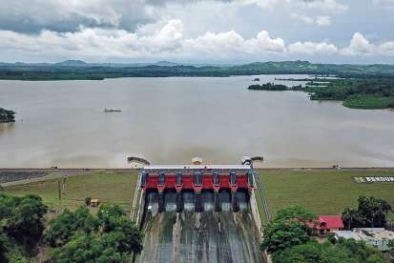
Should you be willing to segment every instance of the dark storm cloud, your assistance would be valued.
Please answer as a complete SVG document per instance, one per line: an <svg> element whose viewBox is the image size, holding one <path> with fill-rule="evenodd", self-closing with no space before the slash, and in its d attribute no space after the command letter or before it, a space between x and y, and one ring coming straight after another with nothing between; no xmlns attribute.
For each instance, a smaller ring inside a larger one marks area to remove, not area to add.
<svg viewBox="0 0 394 263"><path fill-rule="evenodd" d="M73 32L78 30L80 26L87 27L119 28L127 30L134 30L137 25L152 22L158 18L148 14L146 10L149 6L160 7L164 7L168 4L172 3L183 4L188 4L211 1L209 0L111 0L90 0L78 1L56 0L0 0L0 30L8 30L23 33L37 33L44 29L51 30L57 32ZM214 0L221 2L230 2L233 0Z"/></svg>
<svg viewBox="0 0 394 263"><path fill-rule="evenodd" d="M73 32L78 30L80 26L87 27L120 28L128 30L134 29L136 25L143 23L151 22L152 20L145 10L147 5L146 0L135 0L131 1L123 0L90 0L78 1L56 0L0 0L0 30L8 30L23 33L37 33L44 29L60 32ZM157 4L161 1L156 1Z"/></svg>

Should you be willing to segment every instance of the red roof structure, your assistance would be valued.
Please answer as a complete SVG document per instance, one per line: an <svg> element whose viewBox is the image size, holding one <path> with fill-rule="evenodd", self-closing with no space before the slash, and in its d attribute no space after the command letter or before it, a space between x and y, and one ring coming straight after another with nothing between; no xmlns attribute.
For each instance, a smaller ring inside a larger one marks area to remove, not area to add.
<svg viewBox="0 0 394 263"><path fill-rule="evenodd" d="M327 215L325 216L318 216L318 219L315 225L313 226L312 227L318 230L338 229L340 229L344 228L343 222L341 216L333 215Z"/></svg>

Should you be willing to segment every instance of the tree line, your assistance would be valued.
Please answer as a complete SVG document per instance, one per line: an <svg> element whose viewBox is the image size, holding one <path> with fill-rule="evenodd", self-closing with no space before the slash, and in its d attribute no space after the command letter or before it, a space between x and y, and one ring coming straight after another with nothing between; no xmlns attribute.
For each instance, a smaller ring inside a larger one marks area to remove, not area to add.
<svg viewBox="0 0 394 263"><path fill-rule="evenodd" d="M70 263L79 262L89 263L98 262L111 262L116 263L129 262L133 254L139 254L142 250L143 235L135 223L128 218L124 210L116 205L102 205L94 216L87 207L81 207L73 212L66 209L45 227L44 217L48 209L39 196L33 195L27 195L23 197L17 197L0 194L0 262L10 263L15 262L30 262L38 253L39 247L52 247L48 262Z"/></svg>
<svg viewBox="0 0 394 263"><path fill-rule="evenodd" d="M390 65L345 65L323 64L314 64L307 61L285 61L281 62L259 62L241 65L229 66L205 66L174 64L170 64L169 66L157 65L138 66L131 64L118 65L114 64L97 64L81 63L80 65L70 64L22 64L0 63L0 79L37 80L48 80L91 79L95 80L107 78L132 77L155 77L186 76L223 77L237 75L283 74L334 75L344 77L353 77L392 76L394 73L394 66Z"/></svg>
<svg viewBox="0 0 394 263"><path fill-rule="evenodd" d="M306 89L301 86L303 85L300 85L289 87L285 85L281 84L277 84L269 82L261 85L256 84L252 85L251 85L247 88L250 90L257 90L274 91L278 91L295 90L302 90Z"/></svg>
<svg viewBox="0 0 394 263"><path fill-rule="evenodd" d="M352 108L363 108L367 109L382 108L394 108L394 78L371 78L367 79L363 78L350 78L344 79L331 80L326 87L312 87L306 90L311 94L311 100L335 100L344 101L344 106Z"/></svg>

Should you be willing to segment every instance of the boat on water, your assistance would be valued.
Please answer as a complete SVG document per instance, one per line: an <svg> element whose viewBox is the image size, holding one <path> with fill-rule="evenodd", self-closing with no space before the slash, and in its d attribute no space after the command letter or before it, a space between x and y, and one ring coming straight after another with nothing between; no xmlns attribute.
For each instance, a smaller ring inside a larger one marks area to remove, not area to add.
<svg viewBox="0 0 394 263"><path fill-rule="evenodd" d="M115 113L118 112L116 113L122 112L121 109L115 109L109 108L105 108L104 111L104 113Z"/></svg>

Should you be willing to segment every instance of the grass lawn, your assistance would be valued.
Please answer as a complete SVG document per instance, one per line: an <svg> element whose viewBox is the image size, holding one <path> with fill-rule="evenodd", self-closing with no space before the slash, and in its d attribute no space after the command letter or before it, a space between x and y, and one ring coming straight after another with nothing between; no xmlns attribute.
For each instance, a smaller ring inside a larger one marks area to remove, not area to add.
<svg viewBox="0 0 394 263"><path fill-rule="evenodd" d="M62 179L51 179L19 185L4 187L4 192L8 194L17 195L36 194L41 196L46 204L51 208L61 208L65 207L70 209L74 209L84 204L85 197L97 198L102 203L120 204L128 213L130 210L138 176L137 172L104 172L72 176L67 177L65 183L61 202L58 197L58 181Z"/></svg>
<svg viewBox="0 0 394 263"><path fill-rule="evenodd" d="M360 184L353 181L353 176L394 176L394 170L294 170L259 170L261 181L265 186L265 193L269 208L274 218L277 210L288 206L297 205L302 206L319 215L336 214L340 214L345 207L356 207L358 197L362 195L379 197L385 199L394 207L394 183L390 183ZM259 212L263 216L261 221L265 221L264 213ZM393 213L388 216L394 218Z"/></svg>

